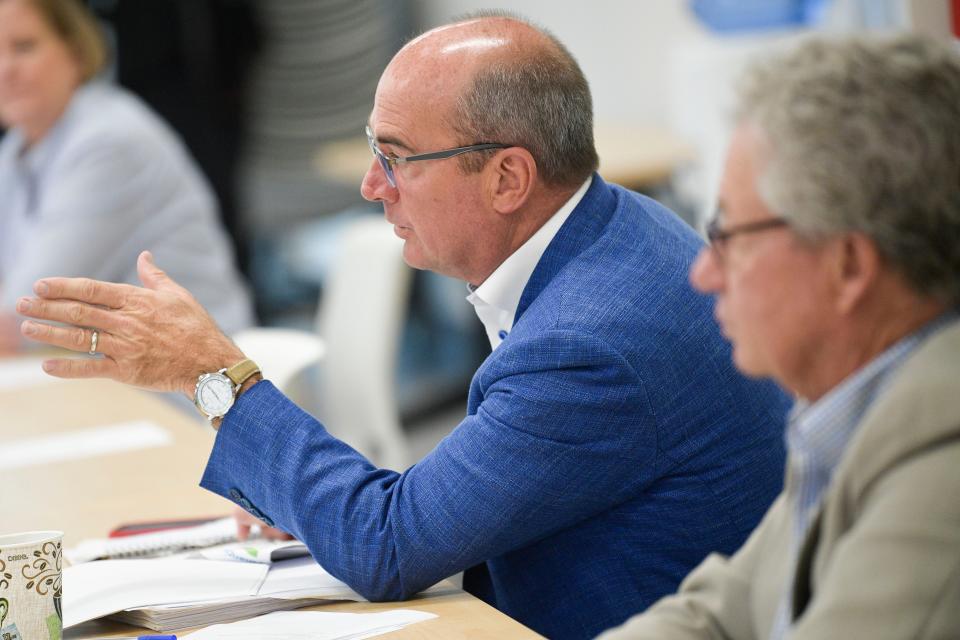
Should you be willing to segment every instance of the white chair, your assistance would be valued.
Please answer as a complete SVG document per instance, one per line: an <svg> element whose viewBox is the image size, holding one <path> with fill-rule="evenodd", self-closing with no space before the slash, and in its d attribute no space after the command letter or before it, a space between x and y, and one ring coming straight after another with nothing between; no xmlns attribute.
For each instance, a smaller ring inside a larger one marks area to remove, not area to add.
<svg viewBox="0 0 960 640"><path fill-rule="evenodd" d="M257 328L239 332L233 338L242 351L258 363L266 378L300 406L321 420L329 431L355 448L379 466L400 470L412 463L407 442L400 423L396 399L395 375L399 342L406 315L412 271L402 260L402 243L394 234L391 226L378 216L362 216L346 224L337 239L333 260L323 283L323 299L317 315L317 334L291 329Z"/></svg>
<svg viewBox="0 0 960 640"><path fill-rule="evenodd" d="M318 363L322 360L325 349L322 339L314 333L292 329L267 327L255 327L238 332L232 338L239 348L259 365L264 376L293 401L310 413L315 413L317 407L316 390L318 370Z"/></svg>
<svg viewBox="0 0 960 640"><path fill-rule="evenodd" d="M330 274L325 282L317 322L318 332L324 339L326 347L318 381L319 412L330 432L349 443L380 466L400 470L412 463L400 422L396 398L395 376L400 339L407 311L412 271L402 260L402 242L395 235L391 226L379 217L360 217L343 231Z"/></svg>

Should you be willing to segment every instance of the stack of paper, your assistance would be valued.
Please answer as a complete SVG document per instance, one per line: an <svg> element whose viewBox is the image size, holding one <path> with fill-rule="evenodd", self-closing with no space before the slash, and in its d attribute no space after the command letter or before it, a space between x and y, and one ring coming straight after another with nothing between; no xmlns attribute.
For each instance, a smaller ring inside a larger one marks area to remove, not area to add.
<svg viewBox="0 0 960 640"><path fill-rule="evenodd" d="M292 599L264 598L256 596L238 598L207 602L198 602L151 606L128 610L109 616L113 620L139 627L143 627L159 631L167 631L229 622L276 611L284 611L318 604L322 599L312 598Z"/></svg>
<svg viewBox="0 0 960 640"><path fill-rule="evenodd" d="M122 622L159 631L165 631L230 621L274 611L288 610L317 604L327 600L364 600L361 596L326 571L309 556L272 563L262 583L251 595L229 598L218 598L185 602L175 602L130 608L111 617ZM205 564L200 560L185 560L186 564Z"/></svg>
<svg viewBox="0 0 960 640"><path fill-rule="evenodd" d="M270 612L290 610L331 600L365 600L361 596L314 561L301 543L259 540L227 545L167 558L143 560L102 560L66 567L63 576L63 594L64 628L107 615L122 622L161 631L203 626L246 618ZM287 560L291 554L302 554Z"/></svg>
<svg viewBox="0 0 960 640"><path fill-rule="evenodd" d="M234 562L175 560L155 560L113 560L87 563L68 567L63 570L63 627L69 628L77 624L130 608L187 601L209 602L256 595L270 567L262 564Z"/></svg>

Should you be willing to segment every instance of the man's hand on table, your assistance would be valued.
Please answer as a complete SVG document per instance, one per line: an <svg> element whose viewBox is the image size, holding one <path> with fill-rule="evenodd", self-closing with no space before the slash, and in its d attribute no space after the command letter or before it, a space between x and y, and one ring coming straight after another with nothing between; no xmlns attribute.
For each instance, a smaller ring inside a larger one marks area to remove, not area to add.
<svg viewBox="0 0 960 640"><path fill-rule="evenodd" d="M192 398L198 375L238 363L245 356L219 329L209 315L190 293L171 279L155 265L150 252L142 252L137 261L138 274L145 287L110 283L82 278L43 278L33 286L38 297L20 299L17 304L18 313L37 320L63 323L71 326L61 327L31 320L22 322L21 333L29 339L83 353L91 350L93 329L97 330L96 352L103 354L103 358L52 359L44 362L44 370L51 375L66 378L107 378L155 391L179 391Z"/></svg>

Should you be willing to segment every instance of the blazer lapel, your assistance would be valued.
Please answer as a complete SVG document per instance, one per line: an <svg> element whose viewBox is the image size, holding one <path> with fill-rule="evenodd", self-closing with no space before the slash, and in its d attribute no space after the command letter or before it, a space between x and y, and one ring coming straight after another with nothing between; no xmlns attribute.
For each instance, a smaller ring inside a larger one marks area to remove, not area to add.
<svg viewBox="0 0 960 640"><path fill-rule="evenodd" d="M518 322L523 313L564 266L596 241L603 231L616 209L616 198L608 185L594 172L591 186L551 242L538 263L523 292L515 314L514 325Z"/></svg>
<svg viewBox="0 0 960 640"><path fill-rule="evenodd" d="M814 557L819 545L821 528L823 516L823 507L821 503L805 535L799 552L794 570L794 575L792 589L791 618L794 622L802 615L809 604L813 594L812 581L812 576Z"/></svg>

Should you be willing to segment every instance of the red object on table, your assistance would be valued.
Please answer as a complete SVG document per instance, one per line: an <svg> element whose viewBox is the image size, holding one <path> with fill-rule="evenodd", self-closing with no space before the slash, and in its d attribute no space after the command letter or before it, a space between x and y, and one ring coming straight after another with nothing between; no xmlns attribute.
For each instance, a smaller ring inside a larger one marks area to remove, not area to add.
<svg viewBox="0 0 960 640"><path fill-rule="evenodd" d="M184 520L168 520L134 523L122 525L114 529L108 534L110 538L115 538L149 533L167 530L185 528L201 525L212 521L221 519L223 516Z"/></svg>

